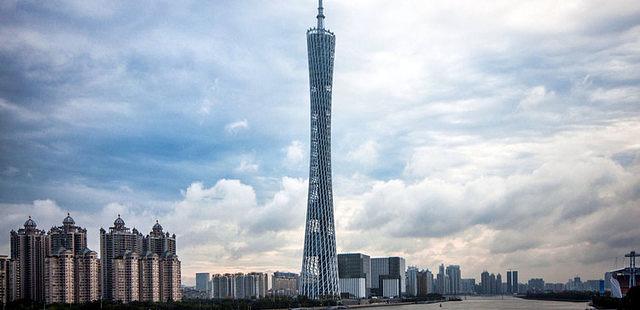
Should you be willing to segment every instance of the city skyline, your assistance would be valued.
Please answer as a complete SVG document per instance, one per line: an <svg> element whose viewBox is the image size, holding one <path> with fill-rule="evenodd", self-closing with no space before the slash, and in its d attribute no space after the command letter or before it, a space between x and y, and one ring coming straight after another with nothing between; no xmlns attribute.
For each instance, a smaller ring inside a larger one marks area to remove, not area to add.
<svg viewBox="0 0 640 310"><path fill-rule="evenodd" d="M622 257L640 237L636 222L640 215L640 148L635 140L640 133L640 59L636 58L640 35L640 8L632 1L577 3L532 2L487 4L408 1L325 1L331 9L331 29L341 37L336 49L332 160L337 253L356 252L406 258L408 265L427 266L433 271L442 263L462 265L462 277L477 277L484 270L518 270L521 281L534 277L561 283L577 274L587 279L600 278L604 272L625 265ZM99 227L108 228L119 213L130 227L146 232L157 219L177 235L184 284L195 284L195 271L299 271L304 232L309 154L308 81L304 32L316 11L316 0L268 2L117 4L97 5L80 1L61 4L6 2L0 5L0 113L0 254L9 254L9 230L20 227L30 214L44 230L58 224L67 212L87 230L88 248L99 249Z"/></svg>

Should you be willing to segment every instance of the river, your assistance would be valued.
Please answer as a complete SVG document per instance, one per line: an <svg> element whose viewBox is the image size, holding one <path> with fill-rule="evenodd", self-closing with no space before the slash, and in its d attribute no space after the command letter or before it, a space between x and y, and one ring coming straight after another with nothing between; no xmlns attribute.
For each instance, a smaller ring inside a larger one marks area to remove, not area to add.
<svg viewBox="0 0 640 310"><path fill-rule="evenodd" d="M576 310L593 309L588 306L588 302L568 302L548 301L528 300L510 297L505 297L504 299L494 298L469 298L465 300L457 302L443 302L441 308L439 303L433 304L416 304L385 307L380 307L391 310L421 310L425 309L433 310L437 309L442 310L446 309L457 310L465 309L484 310L518 310L533 309Z"/></svg>

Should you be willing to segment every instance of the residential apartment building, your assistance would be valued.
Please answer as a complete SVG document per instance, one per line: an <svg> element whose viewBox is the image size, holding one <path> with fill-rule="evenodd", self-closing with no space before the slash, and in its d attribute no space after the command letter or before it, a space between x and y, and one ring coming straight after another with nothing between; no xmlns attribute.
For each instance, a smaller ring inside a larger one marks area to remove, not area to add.
<svg viewBox="0 0 640 310"><path fill-rule="evenodd" d="M29 217L22 228L17 231L12 230L10 233L11 251L11 259L14 263L11 267L15 274L15 279L12 290L11 300L25 299L43 303L45 297L44 288L44 260L47 254L47 241L45 231L37 229L37 225L35 221Z"/></svg>
<svg viewBox="0 0 640 310"><path fill-rule="evenodd" d="M272 283L271 294L274 296L298 296L299 275L295 273L287 272L275 272L272 276Z"/></svg>

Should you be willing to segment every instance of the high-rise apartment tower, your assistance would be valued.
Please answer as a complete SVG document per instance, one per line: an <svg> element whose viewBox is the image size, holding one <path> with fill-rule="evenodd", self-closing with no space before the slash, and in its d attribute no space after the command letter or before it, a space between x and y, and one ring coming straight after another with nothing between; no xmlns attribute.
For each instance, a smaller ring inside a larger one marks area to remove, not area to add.
<svg viewBox="0 0 640 310"><path fill-rule="evenodd" d="M124 220L118 214L118 218L114 222L114 226L109 228L109 233L101 227L100 232L100 240L102 267L101 269L102 273L102 299L109 300L118 300L127 301L131 298L138 301L138 292L125 294L125 289L119 286L119 284L124 285L133 281L128 281L124 279L125 266L127 262L132 262L135 257L135 266L129 268L137 268L137 260L142 252L143 244L143 235L136 229L131 230L125 226ZM136 274L136 281L138 279ZM132 274L130 270L129 274Z"/></svg>
<svg viewBox="0 0 640 310"><path fill-rule="evenodd" d="M16 278L12 295L12 300L24 299L39 302L44 301L44 259L47 254L47 239L44 230L39 230L35 221L29 216L28 220L24 224L24 228L19 229L16 233L13 229L10 233L11 238L11 258L14 262L15 277Z"/></svg>
<svg viewBox="0 0 640 310"><path fill-rule="evenodd" d="M77 225L68 212L62 226L52 227L47 234L47 242L48 246L47 255L44 259L44 280L43 284L46 303L82 303L100 300L100 262L96 252L87 248L87 230Z"/></svg>

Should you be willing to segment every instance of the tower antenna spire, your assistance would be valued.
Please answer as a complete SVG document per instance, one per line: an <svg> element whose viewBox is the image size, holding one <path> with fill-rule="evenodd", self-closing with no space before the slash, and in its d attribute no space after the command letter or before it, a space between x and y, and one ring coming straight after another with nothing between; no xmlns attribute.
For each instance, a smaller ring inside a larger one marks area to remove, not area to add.
<svg viewBox="0 0 640 310"><path fill-rule="evenodd" d="M319 0L318 14L317 17L317 28L320 29L324 29L324 19L325 17L323 13L323 1L321 0Z"/></svg>

